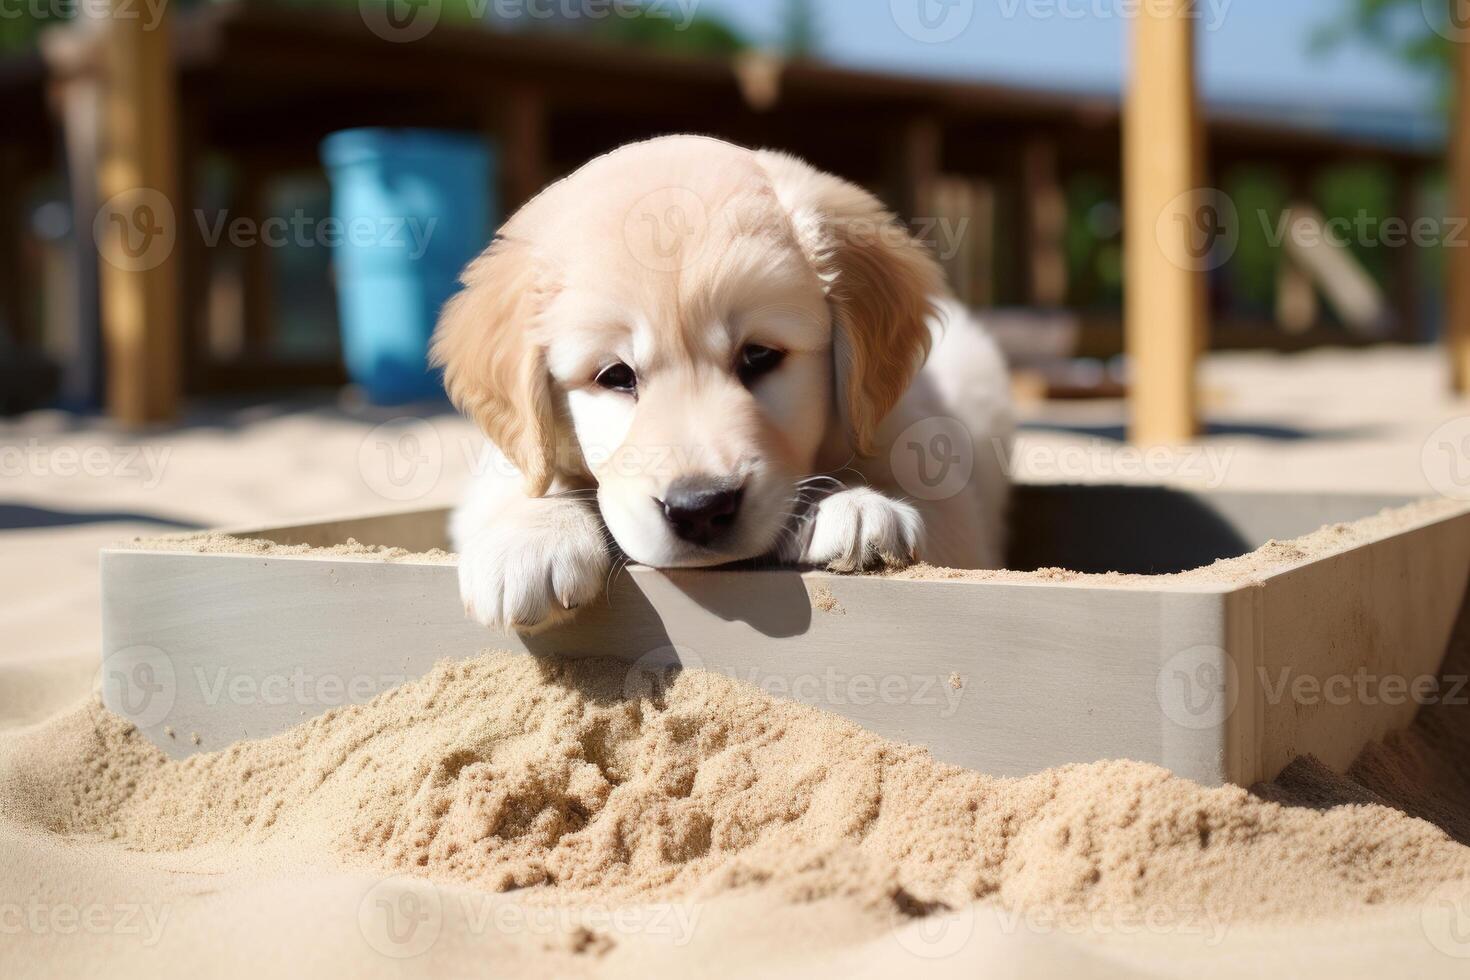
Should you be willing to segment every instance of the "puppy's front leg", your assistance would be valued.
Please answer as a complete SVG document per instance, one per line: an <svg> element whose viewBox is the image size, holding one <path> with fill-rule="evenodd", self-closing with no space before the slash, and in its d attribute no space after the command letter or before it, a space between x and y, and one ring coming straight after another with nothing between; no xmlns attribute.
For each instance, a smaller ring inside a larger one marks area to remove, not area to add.
<svg viewBox="0 0 1470 980"><path fill-rule="evenodd" d="M893 568L912 564L916 559L923 533L923 522L917 510L910 504L890 498L873 489L864 487L838 491L820 501L802 529L800 558L804 563L823 565L834 572L854 572L883 566Z"/></svg>
<svg viewBox="0 0 1470 980"><path fill-rule="evenodd" d="M451 536L459 558L459 584L467 615L488 627L533 632L569 618L577 607L599 596L612 561L594 500L552 496L533 498L523 495L517 483L494 478L479 480L451 518Z"/></svg>

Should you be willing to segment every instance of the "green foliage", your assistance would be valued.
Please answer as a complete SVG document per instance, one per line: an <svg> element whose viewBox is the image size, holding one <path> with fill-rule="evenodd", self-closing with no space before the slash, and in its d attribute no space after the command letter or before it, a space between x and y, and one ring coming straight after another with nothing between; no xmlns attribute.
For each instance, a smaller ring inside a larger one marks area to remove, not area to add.
<svg viewBox="0 0 1470 980"><path fill-rule="evenodd" d="M1240 237L1234 253L1222 272L1228 283L1228 292L1238 312L1269 316L1274 306L1277 275L1283 256L1281 246L1275 241L1281 217L1290 201L1286 180L1274 167L1248 167L1234 171L1222 188L1235 206Z"/></svg>
<svg viewBox="0 0 1470 980"><path fill-rule="evenodd" d="M1317 202L1327 220L1340 219L1353 223L1354 233L1348 236L1351 251L1380 284L1390 282L1394 249L1382 241L1383 223L1387 218L1395 217L1403 221L1413 219L1413 215L1399 215L1394 196L1393 174L1385 168L1359 164L1338 166L1325 171L1316 184L1315 191ZM1356 230L1360 224L1364 227L1361 236Z"/></svg>
<svg viewBox="0 0 1470 980"><path fill-rule="evenodd" d="M37 4L28 3L7 8L0 18L0 54L25 51L33 47L41 31L51 24L64 21L66 17L57 9L59 5Z"/></svg>
<svg viewBox="0 0 1470 980"><path fill-rule="evenodd" d="M638 16L616 16L591 22L586 32L590 36L615 43L658 50L708 55L730 55L747 46L745 40L725 23L705 15L697 16L686 22L672 16L656 13L645 13Z"/></svg>
<svg viewBox="0 0 1470 980"><path fill-rule="evenodd" d="M1327 51L1352 41L1358 41L1385 52L1412 69L1440 80L1447 93L1454 47L1453 43L1438 31L1428 18L1429 7L1421 0L1344 0L1345 12L1341 20L1319 27L1312 40L1312 50ZM1443 0L1443 24L1449 24L1450 4L1460 0Z"/></svg>
<svg viewBox="0 0 1470 980"><path fill-rule="evenodd" d="M10 0L0 3L0 55L27 51L34 48L41 33L49 27L64 24L78 16L82 8L90 12L95 8L100 8L104 0ZM162 0L169 9L188 9L209 3L215 0ZM142 14L147 9L141 0L129 0L125 9Z"/></svg>
<svg viewBox="0 0 1470 980"><path fill-rule="evenodd" d="M705 14L686 19L665 4L640 10L632 0L621 0L608 6L599 17L583 13L607 0L582 0L569 7L546 0L527 0L519 9L553 12L556 16L526 16L503 18L494 0L442 0L440 22L460 25L479 21L489 26L516 27L533 30L562 30L593 38L645 48L710 55L728 55L747 47L747 41L728 25ZM80 0L16 0L0 18L0 54L32 49L41 31L50 24L66 21ZM168 0L170 10L187 9L213 2L257 3L293 10L330 10L356 14L359 0ZM563 9L571 9L572 15L558 15Z"/></svg>
<svg viewBox="0 0 1470 980"><path fill-rule="evenodd" d="M1082 309L1114 309L1122 304L1120 215L1116 189L1108 178L1096 173L1079 173L1067 182L1065 190L1068 219L1063 240L1068 270L1068 303Z"/></svg>
<svg viewBox="0 0 1470 980"><path fill-rule="evenodd" d="M813 0L787 0L783 12L781 47L788 57L797 58L812 57L818 53L818 45L819 31L815 6Z"/></svg>

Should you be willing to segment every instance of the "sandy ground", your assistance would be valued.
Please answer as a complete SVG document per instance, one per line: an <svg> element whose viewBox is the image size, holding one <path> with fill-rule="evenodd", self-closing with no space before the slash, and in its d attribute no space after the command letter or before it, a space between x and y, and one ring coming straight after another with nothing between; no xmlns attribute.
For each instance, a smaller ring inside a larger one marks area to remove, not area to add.
<svg viewBox="0 0 1470 980"><path fill-rule="evenodd" d="M145 848L136 829L105 821L81 827L67 823L94 803L108 755L96 756L99 728L85 701L98 660L97 547L120 539L194 527L238 527L334 514L450 503L473 463L479 445L466 423L441 410L410 420L318 403L200 414L180 428L137 435L45 413L0 426L0 538L0 855L0 939L23 974L91 972L106 955L110 974L180 975L221 968L232 974L398 975L426 970L513 975L558 971L613 975L656 968L716 977L735 972L1034 976L1235 975L1267 969L1329 976L1463 976L1470 967L1470 889L1446 892L1424 878L1397 899L1317 916L1243 916L1216 930L1207 914L1185 922L1171 899L1140 921L1107 904L1067 918L1015 917L999 905L948 900L943 911L904 922L872 911L867 890L774 900L767 889L735 890L689 905L665 895L621 925L609 924L619 908L583 904L591 926L529 915L534 904L443 876L429 888L299 834L204 833L192 850ZM1193 451L1150 457L1118 448L1121 406L1099 402L1031 409L1013 462L1026 479L1460 495L1470 488L1459 472L1470 406L1447 401L1441 364L1430 352L1212 357L1204 372L1212 430ZM1369 798L1388 805L1385 844L1437 828L1391 812L1426 813L1410 788L1393 790L1381 778ZM373 917L383 908L432 925L433 939L415 953ZM1349 800L1360 790L1306 777L1277 791L1288 802ZM82 766L74 780L25 782L39 758L43 770ZM1446 840L1434 864L1452 872L1466 849ZM127 774L134 782L163 778L146 758ZM698 927L668 926L682 910ZM1435 919L1443 909L1464 911L1464 919ZM1242 864L1266 859L1246 849Z"/></svg>

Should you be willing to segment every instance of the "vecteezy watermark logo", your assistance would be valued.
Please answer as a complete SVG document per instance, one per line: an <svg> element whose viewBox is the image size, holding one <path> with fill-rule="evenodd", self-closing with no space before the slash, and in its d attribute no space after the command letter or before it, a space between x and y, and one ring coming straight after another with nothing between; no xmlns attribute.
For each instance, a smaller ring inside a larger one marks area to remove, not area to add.
<svg viewBox="0 0 1470 980"><path fill-rule="evenodd" d="M254 674L238 671L227 665L216 666L212 671L197 664L193 669L193 679L205 705L212 707L222 704L239 705L284 705L307 706L322 709L365 702L408 681L408 675L401 673L310 673L298 665L287 673Z"/></svg>
<svg viewBox="0 0 1470 980"><path fill-rule="evenodd" d="M177 692L177 679L172 659L161 649L148 645L136 645L115 651L105 657L98 673L96 686L106 707L141 728L152 727L164 721L172 710Z"/></svg>
<svg viewBox="0 0 1470 980"><path fill-rule="evenodd" d="M628 905L578 904L574 906L541 906L506 900L503 896L469 892L458 895L463 931L472 936L480 936L492 931L501 935L527 935L553 937L579 936L592 942L605 941L610 937L638 935L656 937L675 947L687 946L694 938L704 905L695 902Z"/></svg>
<svg viewBox="0 0 1470 980"><path fill-rule="evenodd" d="M1470 959L1470 880L1444 882L1435 890L1421 908L1421 924L1428 941L1441 953L1457 959Z"/></svg>
<svg viewBox="0 0 1470 980"><path fill-rule="evenodd" d="M1223 191L1211 188L1189 190L1173 198L1160 212L1155 227L1156 240L1166 259L1176 267L1191 271L1209 271L1223 266L1234 254L1239 244L1240 226L1238 211L1233 202Z"/></svg>
<svg viewBox="0 0 1470 980"><path fill-rule="evenodd" d="M899 436L890 450L890 465L899 484L909 496L930 501L952 498L969 484L974 468L974 442L969 430L957 418L937 416L920 420L907 427Z"/></svg>
<svg viewBox="0 0 1470 980"><path fill-rule="evenodd" d="M468 9L475 20L484 20L488 12L501 22L513 22L524 19L565 23L579 20L602 21L612 18L631 20L662 20L670 23L674 32L684 32L693 23L700 0L492 0L469 0Z"/></svg>
<svg viewBox="0 0 1470 980"><path fill-rule="evenodd" d="M661 697L676 677L685 669L704 669L704 660L698 652L687 646L666 645L651 650L630 664L624 682L624 696L630 700Z"/></svg>
<svg viewBox="0 0 1470 980"><path fill-rule="evenodd" d="M1421 468L1429 484L1440 494L1451 499L1470 500L1470 416L1453 419L1441 425L1428 438L1421 449Z"/></svg>
<svg viewBox="0 0 1470 980"><path fill-rule="evenodd" d="M937 44L955 40L968 28L973 19L975 10L975 0L890 0L890 12L895 23L904 34L921 43Z"/></svg>
<svg viewBox="0 0 1470 980"><path fill-rule="evenodd" d="M200 208L193 213L201 239L206 247L213 248L224 242L241 249L262 246L268 248L336 248L345 244L389 250L399 250L411 260L417 261L426 254L438 222L437 216L425 219L414 215L344 218L332 216L317 218L298 208L289 216L272 216L259 221L245 216L231 218L227 210L218 211L212 219Z"/></svg>
<svg viewBox="0 0 1470 980"><path fill-rule="evenodd" d="M1462 43L1470 43L1470 0L1420 0L1425 21L1436 33L1453 42Z"/></svg>
<svg viewBox="0 0 1470 980"><path fill-rule="evenodd" d="M953 718L962 706L967 685L955 674L889 673L851 672L836 664L809 671L775 665L744 663L708 663L697 651L685 646L662 646L648 652L629 665L622 689L625 697L631 700L662 697L683 670L699 670L757 690L771 697L813 705L840 712L847 708L866 708L875 704L912 706L931 709L941 719Z"/></svg>
<svg viewBox="0 0 1470 980"><path fill-rule="evenodd" d="M1183 728L1198 730L1215 727L1224 723L1234 710L1239 691L1237 670L1232 657L1223 649L1209 645L1200 645L1181 651L1164 663L1156 677L1156 694L1161 708L1168 719Z"/></svg>
<svg viewBox="0 0 1470 980"><path fill-rule="evenodd" d="M437 486L443 467L443 445L437 431L431 423L419 418L401 417L382 423L370 431L359 446L358 455L359 471L367 487L385 499L402 502L422 498Z"/></svg>
<svg viewBox="0 0 1470 980"><path fill-rule="evenodd" d="M1013 19L1021 15L1032 21L1056 19L1097 21L1113 19L1134 20L1146 15L1172 15L1176 13L1187 19L1199 21L1202 29L1209 31L1218 30L1223 24L1234 0L999 0L999 12L1004 19Z"/></svg>
<svg viewBox="0 0 1470 980"><path fill-rule="evenodd" d="M155 30L161 22L169 0L0 0L0 21L25 18L36 21L49 20L100 21L142 21L142 31Z"/></svg>
<svg viewBox="0 0 1470 980"><path fill-rule="evenodd" d="M709 236L710 217L703 199L691 189L676 186L658 189L642 197L630 208L625 217L623 231L625 245L636 261L653 271L675 272L697 260Z"/></svg>
<svg viewBox="0 0 1470 980"><path fill-rule="evenodd" d="M1341 248L1352 246L1363 248L1470 248L1470 218L1452 216L1438 217L1421 216L1411 221L1397 216L1380 217L1361 207L1353 216L1342 215L1326 218L1311 208L1299 209L1288 208L1279 212L1262 209L1256 211L1261 229L1268 246L1279 249L1289 242L1297 248L1307 250L1326 245Z"/></svg>
<svg viewBox="0 0 1470 980"><path fill-rule="evenodd" d="M100 255L109 264L124 271L133 272L150 270L162 264L172 253L176 237L176 222L173 206L166 196L153 188L134 188L115 195L102 205L93 222L93 238Z"/></svg>
<svg viewBox="0 0 1470 980"><path fill-rule="evenodd" d="M926 959L946 959L959 953L968 945L974 933L976 922L974 904L966 904L957 909L943 908L919 918L895 931L892 935L903 949L914 956Z"/></svg>
<svg viewBox="0 0 1470 980"><path fill-rule="evenodd" d="M1094 937L1113 935L1176 935L1198 937L1208 947L1216 947L1226 939L1234 909L1227 905L1158 903L1144 904L1125 900L1108 902L1091 908L1061 908L1043 905L1014 905L1003 903L986 909L995 915L998 927L1004 934L1011 935L1021 930L1038 935L1072 935Z"/></svg>
<svg viewBox="0 0 1470 980"><path fill-rule="evenodd" d="M1200 446L1142 447L1123 445L1095 438L1086 443L1058 445L1024 437L1011 446L1005 439L994 438L991 445L1006 472L1014 478L1055 482L1075 482L1101 479L1131 481L1144 480L1155 483L1171 480L1186 480L1214 490L1224 483L1236 451L1235 447Z"/></svg>
<svg viewBox="0 0 1470 980"><path fill-rule="evenodd" d="M358 0L359 14L365 25L373 34L386 41L396 43L407 43L423 39L437 26L442 10L442 0Z"/></svg>
<svg viewBox="0 0 1470 980"><path fill-rule="evenodd" d="M1340 707L1350 705L1381 705L1396 706L1411 703L1421 706L1435 704L1463 707L1470 704L1470 678L1465 675L1433 675L1377 674L1360 666L1350 674L1340 672L1324 676L1307 673L1297 674L1289 664L1272 673L1264 666L1257 666L1256 674L1266 704L1277 705L1288 700L1295 705Z"/></svg>
<svg viewBox="0 0 1470 980"><path fill-rule="evenodd" d="M78 477L137 480L143 490L154 490L162 481L172 450L172 446L45 445L32 436L24 445L0 446L0 477L18 477L22 476L74 478Z"/></svg>
<svg viewBox="0 0 1470 980"><path fill-rule="evenodd" d="M358 906L358 923L361 934L370 946L380 954L397 959L413 958L427 952L437 940L443 925L443 903L438 890L428 881L401 873L378 882L363 897Z"/></svg>
<svg viewBox="0 0 1470 980"><path fill-rule="evenodd" d="M71 936L80 933L96 936L105 935L134 938L145 948L155 947L161 940L172 911L169 905L122 903L109 904L94 902L83 904L31 902L0 902L0 936L28 933L37 936Z"/></svg>

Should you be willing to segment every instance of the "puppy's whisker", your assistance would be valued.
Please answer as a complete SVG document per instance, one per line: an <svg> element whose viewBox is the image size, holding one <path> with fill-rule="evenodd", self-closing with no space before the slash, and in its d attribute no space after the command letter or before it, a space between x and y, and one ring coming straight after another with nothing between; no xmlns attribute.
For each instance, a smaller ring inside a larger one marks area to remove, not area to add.
<svg viewBox="0 0 1470 980"><path fill-rule="evenodd" d="M597 493L596 489L586 489L578 488L548 493L542 499L575 501L594 500Z"/></svg>
<svg viewBox="0 0 1470 980"><path fill-rule="evenodd" d="M809 492L821 493L823 498L837 491L824 491L809 487L797 491L788 501L788 506L784 509L778 526L775 546L769 559L776 565L799 560L802 550L801 532L810 519L811 505L812 501L805 496Z"/></svg>
<svg viewBox="0 0 1470 980"><path fill-rule="evenodd" d="M610 603L610 595L612 586L621 572L631 564L631 558L624 554L620 553L610 569L609 573L604 585L604 595L608 597Z"/></svg>

